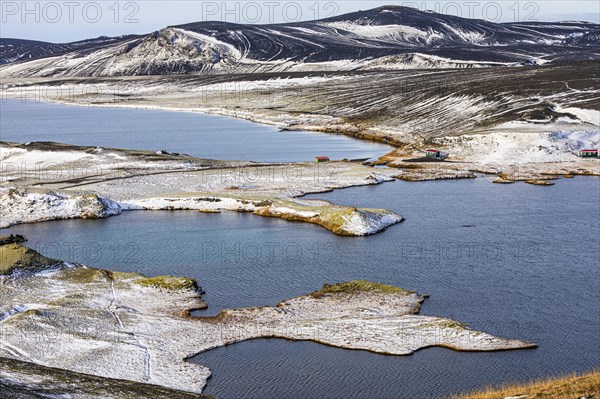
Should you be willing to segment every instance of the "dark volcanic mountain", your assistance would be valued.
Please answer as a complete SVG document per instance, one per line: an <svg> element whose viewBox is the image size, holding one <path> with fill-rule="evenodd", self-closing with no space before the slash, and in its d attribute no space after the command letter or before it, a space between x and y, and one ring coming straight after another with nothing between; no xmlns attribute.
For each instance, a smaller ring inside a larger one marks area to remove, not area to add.
<svg viewBox="0 0 600 399"><path fill-rule="evenodd" d="M6 39L1 41L0 63L6 65L3 69L4 76L111 76L237 72L267 72L333 70L359 70L535 64L555 61L600 59L600 25L582 22L544 23L517 23L501 24L427 12L405 7L386 6L317 21L285 24L261 25L245 25L222 22L201 22L169 27L142 37L103 38L68 44L54 44Z"/></svg>
<svg viewBox="0 0 600 399"><path fill-rule="evenodd" d="M19 39L0 38L0 64L6 64L16 62L24 62L36 59L61 55L75 51L96 50L100 48L117 44L134 39L139 36L128 35L130 36L112 37L114 38L104 37L63 44L57 44L45 42Z"/></svg>

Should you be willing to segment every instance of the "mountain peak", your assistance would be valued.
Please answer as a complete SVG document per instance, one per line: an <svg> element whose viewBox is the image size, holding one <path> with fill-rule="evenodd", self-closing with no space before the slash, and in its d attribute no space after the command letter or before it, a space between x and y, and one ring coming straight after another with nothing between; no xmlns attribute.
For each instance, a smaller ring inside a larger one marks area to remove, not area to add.
<svg viewBox="0 0 600 399"><path fill-rule="evenodd" d="M163 74L183 74L326 70L344 65L350 69L370 69L437 68L512 65L547 59L588 59L596 56L600 47L599 25L585 25L574 23L501 24L441 14L404 6L388 5L315 21L265 25L235 24L224 22L200 22L168 27L147 35L95 40L57 45L42 43L12 41L0 49L0 64L23 63L23 68L15 66L13 74L28 75L42 72L47 76L109 76ZM27 61L48 57L47 65L33 64L28 70ZM69 69L64 67L63 54L68 60Z"/></svg>

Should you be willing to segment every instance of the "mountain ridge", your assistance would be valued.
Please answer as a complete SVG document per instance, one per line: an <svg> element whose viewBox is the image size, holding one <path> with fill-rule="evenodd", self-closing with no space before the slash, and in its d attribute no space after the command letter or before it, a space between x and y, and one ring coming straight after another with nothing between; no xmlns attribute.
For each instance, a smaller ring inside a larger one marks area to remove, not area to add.
<svg viewBox="0 0 600 399"><path fill-rule="evenodd" d="M7 49L10 39L0 39L0 63L3 75L13 77L50 76L118 76L302 71L354 70L532 65L549 62L600 59L600 24L568 22L530 22L500 23L421 11L403 6L384 6L314 21L256 25L209 21L172 25L146 35L133 35L110 38L105 37L64 44L30 43L22 42L18 48Z"/></svg>

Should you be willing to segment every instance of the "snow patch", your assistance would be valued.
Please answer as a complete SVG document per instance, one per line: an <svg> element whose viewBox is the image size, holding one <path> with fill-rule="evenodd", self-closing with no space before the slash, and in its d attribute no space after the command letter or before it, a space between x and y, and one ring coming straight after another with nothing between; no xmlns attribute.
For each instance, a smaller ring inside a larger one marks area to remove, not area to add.
<svg viewBox="0 0 600 399"><path fill-rule="evenodd" d="M82 218L102 218L120 214L122 209L116 202L93 195L81 196L73 196L55 193L42 193L24 192L16 190L10 190L0 195L0 229L23 223L30 223L43 221Z"/></svg>
<svg viewBox="0 0 600 399"><path fill-rule="evenodd" d="M319 212L306 211L302 211L294 209L287 207L274 207L270 208L270 210L273 214L286 215L296 215L305 218L311 218L319 216Z"/></svg>
<svg viewBox="0 0 600 399"><path fill-rule="evenodd" d="M600 148L600 130L583 130L581 131L558 131L543 133L493 133L481 135L473 135L457 137L449 137L437 140L446 147L451 154L458 154L464 161L484 163L516 163L557 162L574 161L578 159L577 151L587 148Z"/></svg>
<svg viewBox="0 0 600 399"><path fill-rule="evenodd" d="M600 111L596 110L586 109L574 107L563 107L556 104L554 108L556 112L564 113L568 113L574 115L583 122L589 123L600 127Z"/></svg>
<svg viewBox="0 0 600 399"><path fill-rule="evenodd" d="M45 163L56 163L59 159L62 164L81 161L83 159L90 159L96 156L84 152L50 151L28 150L17 148L0 147L0 161L15 163L22 167L29 169L37 165Z"/></svg>
<svg viewBox="0 0 600 399"><path fill-rule="evenodd" d="M174 38L174 43L179 44L192 44L204 48L208 47L224 54L228 54L237 59L242 59L242 53L237 48L230 44L220 41L214 37L198 33L177 28L172 28L173 32L180 34Z"/></svg>
<svg viewBox="0 0 600 399"><path fill-rule="evenodd" d="M362 236L374 234L392 225L402 222L404 219L400 216L391 212L383 213L385 214L376 213L364 210L356 210L346 221L343 226L343 229L357 236Z"/></svg>
<svg viewBox="0 0 600 399"><path fill-rule="evenodd" d="M429 32L420 30L409 26L401 25L366 25L360 24L350 21L323 22L321 25L343 30L353 33L364 38L379 39L383 38L392 39L402 39L407 40L414 39L427 39L433 36L442 37Z"/></svg>

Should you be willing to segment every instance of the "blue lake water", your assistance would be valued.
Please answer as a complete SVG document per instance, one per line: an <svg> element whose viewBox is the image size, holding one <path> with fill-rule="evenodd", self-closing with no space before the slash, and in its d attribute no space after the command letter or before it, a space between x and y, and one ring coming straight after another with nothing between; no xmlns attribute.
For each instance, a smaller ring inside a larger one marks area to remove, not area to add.
<svg viewBox="0 0 600 399"><path fill-rule="evenodd" d="M16 226L1 233L23 233L30 238L29 245L49 256L83 262L94 266L153 275L168 274L195 277L206 292L209 309L200 314L214 314L225 308L267 305L320 288L322 284L362 278L392 284L431 295L422 307L422 314L451 317L480 330L502 336L532 340L539 344L538 349L492 353L463 353L441 348L428 348L409 356L399 357L333 348L314 343L277 340L248 341L200 354L193 361L210 367L214 373L205 393L224 398L430 398L494 384L593 369L600 365L600 186L599 178L562 179L553 188L522 184L496 185L482 178L471 181L447 181L420 183L395 182L310 196L348 205L388 208L402 215L408 220L374 236L361 238L339 237L317 226L237 213L205 214L194 212L131 212L104 220L62 221Z"/></svg>
<svg viewBox="0 0 600 399"><path fill-rule="evenodd" d="M332 159L355 159L376 157L389 152L392 148L383 144L363 142L341 135L296 131L279 132L276 127L257 124L248 121L196 113L133 109L76 107L30 100L25 102L15 99L0 100L0 140L17 142L50 141L71 144L176 152L183 153L203 158L229 160L247 160L268 162L309 161L320 155L328 156Z"/></svg>

